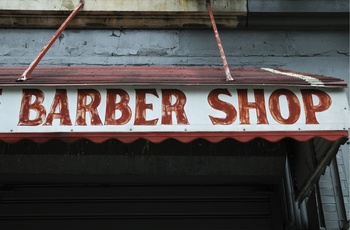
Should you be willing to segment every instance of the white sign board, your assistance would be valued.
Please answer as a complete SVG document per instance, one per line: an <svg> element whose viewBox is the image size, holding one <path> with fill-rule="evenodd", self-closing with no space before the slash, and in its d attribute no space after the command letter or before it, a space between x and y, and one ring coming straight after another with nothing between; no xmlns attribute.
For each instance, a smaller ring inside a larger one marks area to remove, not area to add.
<svg viewBox="0 0 350 230"><path fill-rule="evenodd" d="M220 86L120 86L99 86L86 88L82 86L56 87L46 87L34 86L32 87L8 87L0 88L0 133L48 133L77 132L81 133L96 132L200 132L285 131L349 130L349 107L344 89L316 88L279 88Z"/></svg>

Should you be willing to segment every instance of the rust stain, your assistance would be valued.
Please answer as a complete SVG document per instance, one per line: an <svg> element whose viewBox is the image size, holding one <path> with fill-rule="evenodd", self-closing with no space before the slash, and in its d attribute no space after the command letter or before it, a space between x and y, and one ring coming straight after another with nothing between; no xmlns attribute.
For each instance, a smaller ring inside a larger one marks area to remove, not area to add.
<svg viewBox="0 0 350 230"><path fill-rule="evenodd" d="M11 67L0 67L0 82L1 88L9 86L28 85L52 86L83 85L99 85L103 84L118 85L136 84L143 85L155 84L172 85L176 84L199 85L204 85L208 84L215 85L251 85L255 86L259 85L264 86L310 86L310 84L302 79L268 72L258 68L235 68L230 72L234 73L235 81L225 81L223 72L221 68L203 67L198 67L150 66L38 66L29 81L19 83L14 81L25 69L25 67ZM312 74L307 75L318 79L323 82L325 88L344 88L348 86L343 79Z"/></svg>
<svg viewBox="0 0 350 230"><path fill-rule="evenodd" d="M63 7L69 10L73 10L74 9L74 5L72 1L73 0L62 0L62 2L61 9Z"/></svg>
<svg viewBox="0 0 350 230"><path fill-rule="evenodd" d="M178 5L179 9L181 7L183 10L188 11L190 9L189 2L188 0L179 0L178 3L179 7ZM195 2L197 2L196 0Z"/></svg>

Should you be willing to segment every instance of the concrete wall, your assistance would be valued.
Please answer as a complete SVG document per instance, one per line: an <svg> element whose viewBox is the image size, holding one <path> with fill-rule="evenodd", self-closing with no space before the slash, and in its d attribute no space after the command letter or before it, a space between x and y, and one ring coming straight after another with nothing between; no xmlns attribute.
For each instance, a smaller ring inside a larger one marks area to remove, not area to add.
<svg viewBox="0 0 350 230"><path fill-rule="evenodd" d="M211 30L110 30L68 30L63 33L40 63L42 65L168 65L191 66L221 66L221 61L215 40ZM327 75L344 79L349 83L349 32L344 30L297 30L293 31L273 30L222 30L220 34L230 67L267 67L289 69L289 70ZM53 34L55 30L25 29L0 29L0 66L15 66L28 65ZM321 189L326 221L327 229L337 229L337 218L334 213L335 203L333 198L334 194L330 189L332 183L328 171L321 179ZM341 147L338 158L345 202L349 206L349 156L349 143ZM349 220L349 209L347 208Z"/></svg>
<svg viewBox="0 0 350 230"><path fill-rule="evenodd" d="M41 62L42 65L178 65L221 66L221 62L212 30L171 30L167 31L153 30L144 31L140 30L67 30L59 38ZM347 31L281 31L277 30L265 31L234 30L236 31L222 30L220 34L230 67L274 67L328 75L345 79L349 82L349 48ZM0 66L17 65L28 65L53 34L55 30L22 30L0 29Z"/></svg>

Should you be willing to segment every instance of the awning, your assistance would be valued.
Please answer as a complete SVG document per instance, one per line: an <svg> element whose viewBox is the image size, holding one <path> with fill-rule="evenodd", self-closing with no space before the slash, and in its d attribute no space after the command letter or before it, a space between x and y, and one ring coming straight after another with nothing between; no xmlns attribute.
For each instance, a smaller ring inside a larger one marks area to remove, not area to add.
<svg viewBox="0 0 350 230"><path fill-rule="evenodd" d="M227 138L231 138L244 142L257 138L262 138L269 141L278 141L285 138L290 138L300 141L306 141L318 136L330 141L344 140L348 137L349 121L349 106L345 91L346 83L340 79L318 75L266 68L256 69L230 69L234 81L226 81L224 70L216 68L188 67L120 66L47 66L37 68L28 80L23 82L15 82L26 67L0 67L0 139L11 144L25 138L41 143L53 139L59 139L69 142L84 138L96 142L103 142L110 139L115 139L129 143L141 138L154 142L160 142L171 137L183 142L189 142L195 139L202 138L212 142L218 142Z"/></svg>

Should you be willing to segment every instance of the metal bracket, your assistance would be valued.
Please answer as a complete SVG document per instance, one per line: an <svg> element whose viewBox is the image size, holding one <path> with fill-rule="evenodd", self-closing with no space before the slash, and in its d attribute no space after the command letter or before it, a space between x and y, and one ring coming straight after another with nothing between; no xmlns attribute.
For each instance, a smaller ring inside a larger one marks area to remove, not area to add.
<svg viewBox="0 0 350 230"><path fill-rule="evenodd" d="M234 80L231 75L230 71L226 58L224 51L219 34L217 28L214 16L212 11L211 4L210 0L206 0L206 3L207 7L210 17L214 33L218 47L220 53L224 68L226 76L226 81L234 81Z"/></svg>
<svg viewBox="0 0 350 230"><path fill-rule="evenodd" d="M85 4L85 0L80 0L79 4L76 8L63 23L48 42L42 49L26 70L23 73L16 81L19 82L26 81L30 75L44 56L53 44L68 25L73 19L79 11L84 5ZM206 0L206 3L210 17L214 33L223 64L226 76L226 81L232 81L234 80L231 75L230 71L226 58L222 45L220 37L217 28L214 16L212 10L210 0Z"/></svg>
<svg viewBox="0 0 350 230"><path fill-rule="evenodd" d="M44 56L53 44L76 15L79 11L84 5L85 4L85 0L80 0L80 2L76 9L72 11L72 12L59 28L45 46L44 46L36 57L29 66L23 73L16 81L19 82L26 81L30 75Z"/></svg>

